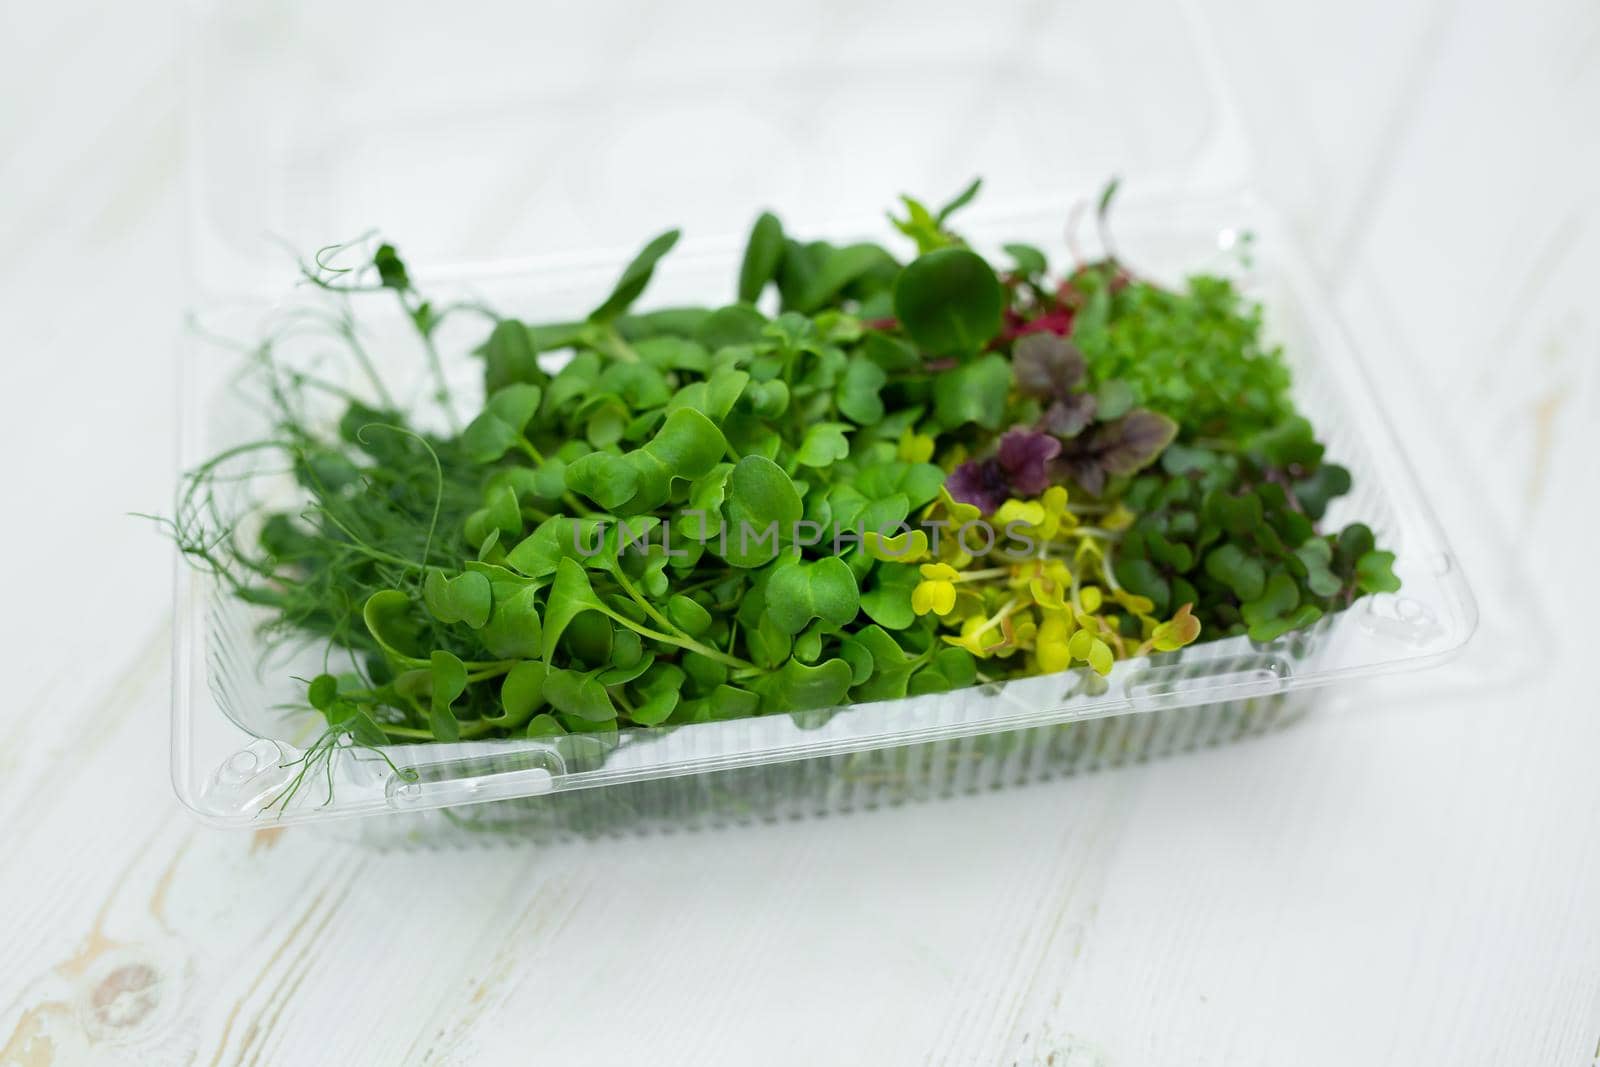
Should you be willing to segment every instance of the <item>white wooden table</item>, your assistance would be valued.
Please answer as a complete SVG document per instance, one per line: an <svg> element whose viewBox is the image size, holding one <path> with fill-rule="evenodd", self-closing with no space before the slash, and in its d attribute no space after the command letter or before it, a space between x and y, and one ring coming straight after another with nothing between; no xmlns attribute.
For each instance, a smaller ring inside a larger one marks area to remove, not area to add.
<svg viewBox="0 0 1600 1067"><path fill-rule="evenodd" d="M1292 214L1360 343L1397 353L1392 410L1476 583L1487 637L1456 667L1372 689L1286 732L1235 747L1013 792L811 823L543 850L373 855L302 830L206 831L178 808L166 781L168 547L126 511L160 509L169 491L182 142L170 12L155 4L78 7L0 4L0 300L8 335L4 632L6 700L0 723L0 1064L796 1063L1251 1064L1591 1064L1600 1058L1600 702L1593 689L1600 436L1600 8L1587 0L1504 6L1470 0L1322 5L1208 4L1267 188Z"/></svg>

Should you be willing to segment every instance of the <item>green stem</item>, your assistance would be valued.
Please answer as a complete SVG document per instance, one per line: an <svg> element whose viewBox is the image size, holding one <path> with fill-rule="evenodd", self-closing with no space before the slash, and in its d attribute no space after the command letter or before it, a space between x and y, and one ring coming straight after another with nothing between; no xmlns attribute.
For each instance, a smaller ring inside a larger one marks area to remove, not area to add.
<svg viewBox="0 0 1600 1067"><path fill-rule="evenodd" d="M686 594L708 588L712 586L728 580L727 575L719 575L714 577L695 582L688 585L679 587L676 591L681 594Z"/></svg>
<svg viewBox="0 0 1600 1067"><path fill-rule="evenodd" d="M538 449L529 441L525 435L519 434L517 440L518 444L527 455L537 464L542 466L546 463L546 459Z"/></svg>
<svg viewBox="0 0 1600 1067"><path fill-rule="evenodd" d="M440 356L430 331L417 322L416 312L402 291L398 295L403 308L416 327L422 341L431 372L435 382L435 399L443 411L452 435L459 434L461 428L455 410Z"/></svg>
<svg viewBox="0 0 1600 1067"><path fill-rule="evenodd" d="M610 608L606 608L603 613L614 620L643 637L700 654L732 668L758 670L754 664L735 656L729 655L685 635L681 636L657 631L636 622Z"/></svg>
<svg viewBox="0 0 1600 1067"><path fill-rule="evenodd" d="M311 373L303 371L296 371L289 377L292 385L309 387L323 392L343 401L347 404L358 401L358 397L345 388Z"/></svg>
<svg viewBox="0 0 1600 1067"><path fill-rule="evenodd" d="M411 570L426 570L425 564L388 553L369 545L327 509L322 507L313 507L306 510L321 515L352 540L345 547L367 557Z"/></svg>
<svg viewBox="0 0 1600 1067"><path fill-rule="evenodd" d="M1006 603L994 616L990 618L971 635L975 637L988 632L998 626L1023 606L1025 600L1016 596Z"/></svg>
<svg viewBox="0 0 1600 1067"><path fill-rule="evenodd" d="M379 727L387 734L397 737L426 741L432 741L437 739L430 729L405 726L379 722ZM475 720L460 724L460 738L469 740L484 736L496 728L497 724L486 720Z"/></svg>
<svg viewBox="0 0 1600 1067"><path fill-rule="evenodd" d="M353 352L364 373L373 387L377 398L386 410L397 411L398 407L377 372L376 367L369 355L357 339L353 326L346 323L341 325L340 332Z"/></svg>
<svg viewBox="0 0 1600 1067"><path fill-rule="evenodd" d="M467 677L468 683L481 681L507 673L519 660L504 660L488 664L476 671L469 673Z"/></svg>
<svg viewBox="0 0 1600 1067"><path fill-rule="evenodd" d="M1011 567L998 567L975 571L960 572L954 581L961 582L983 580L996 577L1007 576L1011 574Z"/></svg>
<svg viewBox="0 0 1600 1067"><path fill-rule="evenodd" d="M640 358L638 354L616 328L615 325L611 325L607 333L597 339L602 343L596 347L601 347L606 354L621 362L639 362Z"/></svg>
<svg viewBox="0 0 1600 1067"><path fill-rule="evenodd" d="M508 671L520 661L516 660L499 660L495 661L463 661L462 667L469 672L468 682L502 674ZM407 656L398 652L386 651L386 658L395 664L409 670L431 670L431 660ZM347 696L373 693L373 690L350 690L340 694ZM481 672L481 677L474 677L472 672Z"/></svg>
<svg viewBox="0 0 1600 1067"><path fill-rule="evenodd" d="M686 639L690 639L688 634L683 631L644 597L629 580L618 563L616 567L610 571L611 576L617 581L627 595L650 617L670 631Z"/></svg>
<svg viewBox="0 0 1600 1067"><path fill-rule="evenodd" d="M1107 542L1104 547L1100 565L1101 577L1110 591L1114 594L1121 592L1122 588L1117 582L1114 575L1114 562L1113 555L1114 547L1111 542Z"/></svg>

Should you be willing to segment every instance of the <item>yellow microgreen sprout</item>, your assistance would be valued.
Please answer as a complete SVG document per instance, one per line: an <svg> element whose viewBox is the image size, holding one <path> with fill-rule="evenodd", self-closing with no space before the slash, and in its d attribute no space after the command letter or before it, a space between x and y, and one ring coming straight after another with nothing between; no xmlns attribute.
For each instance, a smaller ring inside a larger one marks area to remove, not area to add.
<svg viewBox="0 0 1600 1067"><path fill-rule="evenodd" d="M942 639L983 659L1026 653L1039 672L1056 672L1082 664L1104 676L1119 658L1178 649L1198 638L1199 624L1186 604L1165 622L1154 618L1152 601L1120 588L1111 569L1112 548L1131 516L1112 509L1098 526L1084 526L1070 507L1065 488L1052 487L1035 499L1008 499L987 519L994 527L1024 531L1033 542L1033 554L1020 557L998 544L985 558L991 567L963 552L952 535L940 538L937 562L924 562L911 600L917 615L935 614L956 631ZM958 527L979 517L978 509L942 494L924 514Z"/></svg>
<svg viewBox="0 0 1600 1067"><path fill-rule="evenodd" d="M961 576L955 568L943 563L922 564L920 570L923 579L914 589L912 595L912 606L917 615L924 615L932 612L941 616L947 615L953 610L956 600L955 583L961 580Z"/></svg>
<svg viewBox="0 0 1600 1067"><path fill-rule="evenodd" d="M900 461L911 463L925 463L931 460L935 447L935 439L931 436L917 433L909 426L902 434L898 443L897 457Z"/></svg>

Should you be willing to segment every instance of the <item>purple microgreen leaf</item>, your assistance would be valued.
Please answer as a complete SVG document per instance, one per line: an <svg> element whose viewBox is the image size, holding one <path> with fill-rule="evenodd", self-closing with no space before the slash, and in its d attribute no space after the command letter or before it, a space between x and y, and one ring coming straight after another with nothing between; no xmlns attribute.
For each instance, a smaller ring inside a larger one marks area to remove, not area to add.
<svg viewBox="0 0 1600 1067"><path fill-rule="evenodd" d="M1019 391L1027 395L1053 400L1064 399L1083 382L1087 367L1082 353L1070 342L1052 332L1036 332L1027 334L1016 342L1012 355L1013 370Z"/></svg>
<svg viewBox="0 0 1600 1067"><path fill-rule="evenodd" d="M1178 429L1176 422L1166 416L1139 408L1112 422L1099 424L1093 431L1068 443L1057 461L1057 471L1093 495L1102 493L1110 477L1133 474L1154 462L1175 437Z"/></svg>
<svg viewBox="0 0 1600 1067"><path fill-rule="evenodd" d="M1091 496L1099 496L1104 490L1106 483L1106 473L1095 455L1065 455L1058 460L1057 468L1058 480L1074 482Z"/></svg>
<svg viewBox="0 0 1600 1067"><path fill-rule="evenodd" d="M1076 393L1051 403L1041 418L1041 428L1057 437L1066 438L1075 437L1093 422L1097 413L1097 401L1095 395L1088 393Z"/></svg>
<svg viewBox="0 0 1600 1067"><path fill-rule="evenodd" d="M959 502L970 504L987 514L997 510L1008 496L1009 485L1005 470L996 459L991 458L982 461L970 460L961 464L950 474L945 486L951 497Z"/></svg>
<svg viewBox="0 0 1600 1067"><path fill-rule="evenodd" d="M1131 412L1116 422L1107 424L1099 434L1101 461L1108 473L1120 475L1132 474L1154 462L1161 452L1175 438L1178 428L1177 423L1169 417L1149 410L1141 409Z"/></svg>
<svg viewBox="0 0 1600 1067"><path fill-rule="evenodd" d="M998 448L997 459L1014 494L1027 497L1037 496L1051 485L1050 464L1060 453L1063 447L1059 439L1046 433L1020 428L1010 430L1002 436Z"/></svg>

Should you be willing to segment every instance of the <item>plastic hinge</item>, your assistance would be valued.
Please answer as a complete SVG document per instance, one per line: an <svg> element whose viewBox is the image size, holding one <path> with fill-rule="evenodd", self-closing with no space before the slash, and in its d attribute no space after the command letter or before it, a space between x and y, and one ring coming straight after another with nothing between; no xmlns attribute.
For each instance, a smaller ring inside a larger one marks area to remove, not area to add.
<svg viewBox="0 0 1600 1067"><path fill-rule="evenodd" d="M275 742L265 739L256 739L224 761L213 775L205 794L209 803L224 805L233 809L256 809L265 807L272 797L288 786L297 768L286 759L283 748Z"/></svg>
<svg viewBox="0 0 1600 1067"><path fill-rule="evenodd" d="M553 748L528 748L513 752L414 765L391 773L385 786L385 796L390 808L425 808L536 796L551 792L557 777L565 772L564 760Z"/></svg>
<svg viewBox="0 0 1600 1067"><path fill-rule="evenodd" d="M1359 619L1362 629L1373 636L1394 641L1412 648L1425 649L1438 642L1447 635L1447 629L1428 606L1420 601L1403 594L1379 594L1369 597Z"/></svg>
<svg viewBox="0 0 1600 1067"><path fill-rule="evenodd" d="M1144 712L1268 696L1284 691L1292 674L1291 666L1281 657L1261 656L1249 659L1229 661L1226 671L1201 671L1194 665L1179 664L1151 667L1130 676L1125 685L1126 698L1133 710Z"/></svg>

